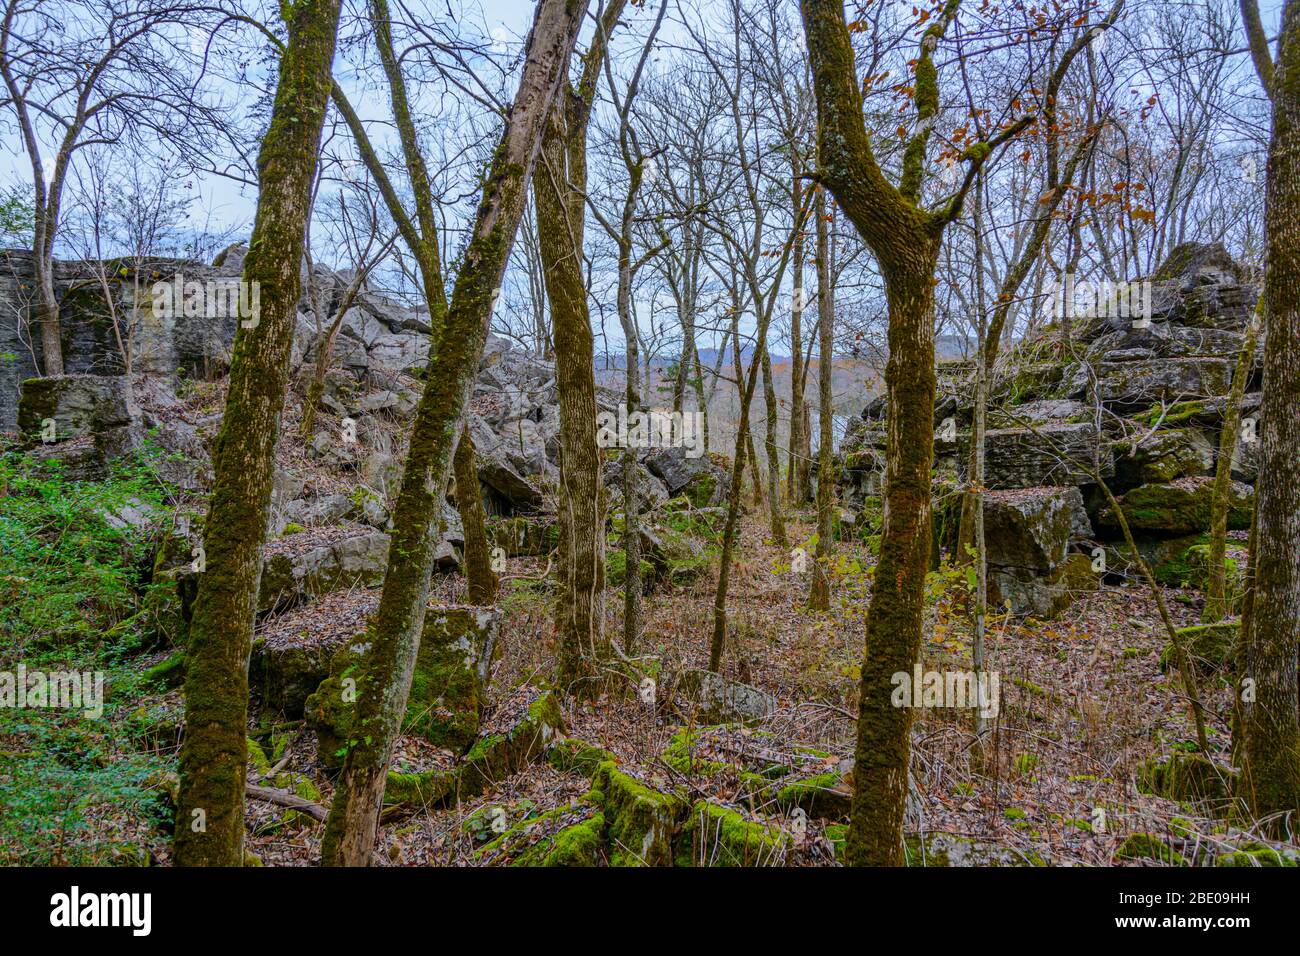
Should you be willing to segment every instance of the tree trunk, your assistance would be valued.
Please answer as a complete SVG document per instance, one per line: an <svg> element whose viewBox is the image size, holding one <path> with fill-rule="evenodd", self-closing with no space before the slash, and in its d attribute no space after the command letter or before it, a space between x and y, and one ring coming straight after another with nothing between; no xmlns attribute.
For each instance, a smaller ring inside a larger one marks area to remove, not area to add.
<svg viewBox="0 0 1300 956"><path fill-rule="evenodd" d="M1225 562L1232 460L1236 453L1241 425L1241 405L1254 359L1260 312L1263 307L1262 296L1248 323L1242 348L1234 373L1221 431L1212 495L1211 530L1206 596L1201 623L1209 624L1221 621L1229 612L1226 590Z"/></svg>
<svg viewBox="0 0 1300 956"><path fill-rule="evenodd" d="M214 456L214 483L205 527L204 560L187 649L185 734L180 756L180 787L176 819L175 858L178 865L242 866L249 657L275 465L275 452L287 387L294 325L301 292L301 267L311 194L331 76L340 7L337 0L301 0L284 8L289 30L270 124L258 158L260 194L243 280L260 288L260 315L242 318L236 332L226 408Z"/></svg>
<svg viewBox="0 0 1300 956"><path fill-rule="evenodd" d="M933 451L933 416L935 387L932 277L937 264L938 242L920 249L909 268L888 267L885 272L889 317L889 357L885 373L888 407L887 456L883 500L884 516L879 559L867 613L864 663L861 674L854 791L846 857L851 865L899 865L902 861L902 828L907 789L913 709L891 705L893 673L910 673L920 651L925 583L930 557L931 466Z"/></svg>
<svg viewBox="0 0 1300 956"><path fill-rule="evenodd" d="M522 212L545 121L566 71L586 7L566 0L541 0L536 9L519 88L489 169L442 333L430 357L394 513L390 556L379 606L368 627L372 646L358 679L353 732L323 839L322 858L327 865L368 865L373 847L391 753L408 696L424 618L433 563L434 532L443 490L447 487L453 449L467 397L480 359L495 297Z"/></svg>
<svg viewBox="0 0 1300 956"><path fill-rule="evenodd" d="M888 310L887 445L881 545L866 616L865 652L861 675L854 792L845 855L850 866L903 864L903 826L909 775L912 708L892 706L893 674L910 673L921 648L925 583L931 548L931 470L934 434L934 279L944 225L961 210L955 197L941 214L919 208L930 119L938 112L937 80L932 55L936 42L957 8L949 2L939 22L926 29L917 66L917 131L905 150L900 187L892 186L876 162L864 124L862 94L842 4L835 0L800 0L818 109L819 181L829 189L875 255L884 279Z"/></svg>
<svg viewBox="0 0 1300 956"><path fill-rule="evenodd" d="M1265 215L1267 258L1264 287L1266 329L1261 417L1263 428L1259 474L1256 482L1258 543L1254 579L1256 609L1267 609L1252 615L1245 674L1254 681L1255 699L1244 703L1246 738L1243 791L1255 816L1289 813L1292 818L1280 828L1296 832L1300 804L1300 722L1297 715L1297 651L1300 638L1300 472L1300 308L1295 291L1300 288L1300 0L1288 0L1283 9L1277 59L1273 76L1273 125L1267 180Z"/></svg>
<svg viewBox="0 0 1300 956"><path fill-rule="evenodd" d="M786 503L793 509L799 508L806 499L806 482L808 475L808 463L805 445L804 391L806 372L803 362L802 318L804 309L804 273L805 240L801 233L796 239L794 254L793 288L790 342L791 346L791 389L790 422L787 451L787 476ZM803 188L798 153L792 145L793 169L792 208L798 209Z"/></svg>
<svg viewBox="0 0 1300 956"><path fill-rule="evenodd" d="M466 422L462 428L453 463L457 509L461 518L465 538L464 557L468 603L481 606L492 605L496 600L500 581L492 565L483 506L475 459L475 448Z"/></svg>
<svg viewBox="0 0 1300 956"><path fill-rule="evenodd" d="M768 497L770 526L774 544L781 549L788 546L782 509L781 480L777 435L777 404L769 350L765 344L762 349L761 364L766 415L766 430L765 451L767 463L768 485L770 492Z"/></svg>
<svg viewBox="0 0 1300 956"><path fill-rule="evenodd" d="M824 190L818 185L815 198L816 235L816 265L818 281L819 391L819 439L817 493L817 544L808 604L812 610L828 611L830 607L830 579L827 565L830 557L833 514L833 329L834 305L826 206Z"/></svg>
<svg viewBox="0 0 1300 956"><path fill-rule="evenodd" d="M36 313L36 322L40 335L44 374L48 376L61 375L64 371L61 342L60 305L53 286L53 263L47 256L38 253L34 258L34 266L38 297Z"/></svg>

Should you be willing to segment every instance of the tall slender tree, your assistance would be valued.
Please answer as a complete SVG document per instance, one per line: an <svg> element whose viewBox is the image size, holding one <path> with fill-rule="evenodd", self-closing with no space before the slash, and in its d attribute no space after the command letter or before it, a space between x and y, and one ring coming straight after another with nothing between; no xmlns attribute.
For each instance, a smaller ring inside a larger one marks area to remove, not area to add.
<svg viewBox="0 0 1300 956"><path fill-rule="evenodd" d="M884 280L889 319L886 379L888 421L883 530L866 623L866 651L861 677L854 792L845 858L852 865L900 865L903 861L902 831L910 757L911 709L891 706L892 674L911 671L920 649L925 581L930 559L930 480L934 435L934 283L944 227L959 215L976 171L996 148L1030 124L1027 118L1008 124L991 139L970 145L962 153L968 172L962 185L933 211L920 204L927 149L940 104L935 49L957 15L960 0L949 0L924 31L915 61L914 92L916 121L905 146L898 185L890 183L877 160L864 123L862 86L857 80L854 54L842 4L835 0L801 0L818 110L818 180L829 189L877 259Z"/></svg>
<svg viewBox="0 0 1300 956"><path fill-rule="evenodd" d="M434 533L469 390L478 367L496 295L523 210L546 119L569 64L586 7L571 0L539 0L527 44L519 87L485 176L482 193L441 333L431 352L394 512L390 556L379 605L367 628L372 648L359 675L352 735L325 830L321 857L326 865L368 865L373 848L389 763L409 691L427 604L436 538Z"/></svg>
<svg viewBox="0 0 1300 956"><path fill-rule="evenodd" d="M1241 694L1245 733L1243 792L1256 816L1273 816L1282 831L1300 831L1300 718L1297 691L1297 654L1300 649L1300 440L1300 310L1295 291L1300 288L1300 0L1287 0L1282 10L1276 57L1269 69L1256 0L1243 0L1252 53L1274 107L1265 199L1266 261L1263 295L1265 323L1263 388L1260 415L1263 424L1256 498L1252 579L1256 612L1249 616L1249 633L1242 636L1247 650L1243 679L1253 682L1254 698Z"/></svg>
<svg viewBox="0 0 1300 956"><path fill-rule="evenodd" d="M598 19L595 34L583 58L577 85L564 84L554 103L543 136L538 172L532 184L547 297L550 304L560 409L560 492L558 499L560 593L555 612L559 650L559 684L566 690L589 692L602 662L611 656L611 645L605 631L605 504L601 452L597 444L593 336L587 300L583 246L587 182L587 136L592 107L610 35L622 13L626 0L611 0Z"/></svg>
<svg viewBox="0 0 1300 956"><path fill-rule="evenodd" d="M270 124L258 158L260 195L242 281L259 286L260 314L242 318L236 331L226 408L214 455L214 481L205 527L200 582L190 630L185 689L185 735L181 750L175 852L178 865L242 865L243 855L248 666L282 411L287 391L293 330L302 291L301 270L311 196L331 78L340 7L339 0L296 0L281 7L288 30Z"/></svg>

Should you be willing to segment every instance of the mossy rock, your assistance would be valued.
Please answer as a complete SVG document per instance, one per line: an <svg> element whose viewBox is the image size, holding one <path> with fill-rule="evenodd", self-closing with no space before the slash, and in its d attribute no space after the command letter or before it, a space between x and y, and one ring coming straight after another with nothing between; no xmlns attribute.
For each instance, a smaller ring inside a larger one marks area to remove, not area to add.
<svg viewBox="0 0 1300 956"><path fill-rule="evenodd" d="M1116 461L1116 478L1124 487L1152 483L1169 483L1185 477L1212 474L1216 452L1200 429L1183 427L1179 428L1163 428L1147 436L1134 447L1131 442L1119 441L1113 444Z"/></svg>
<svg viewBox="0 0 1300 956"><path fill-rule="evenodd" d="M683 867L745 867L781 865L791 844L790 836L776 825L751 821L738 811L706 800L700 800L692 806L677 842L675 865Z"/></svg>
<svg viewBox="0 0 1300 956"><path fill-rule="evenodd" d="M616 760L613 754L604 749L573 738L564 738L556 741L549 746L546 752L547 762L556 769L565 773L577 773L589 778L594 775L602 763Z"/></svg>
<svg viewBox="0 0 1300 956"><path fill-rule="evenodd" d="M546 753L551 743L565 733L564 724L557 699L552 692L529 688L534 694L508 731L481 736L468 751L460 764L451 769L412 773L389 772L385 794L385 804L415 809L440 806L480 794L496 783L517 772Z"/></svg>
<svg viewBox="0 0 1300 956"><path fill-rule="evenodd" d="M776 806L788 813L799 807L810 818L833 820L846 819L850 814L852 794L843 784L841 775L833 770L779 786L774 795Z"/></svg>
<svg viewBox="0 0 1300 956"><path fill-rule="evenodd" d="M1194 400L1174 403L1170 405L1154 405L1146 411L1134 416L1134 420L1144 425L1153 426L1158 420L1166 429L1185 425L1189 423L1214 424L1221 420L1222 414L1221 410L1216 412L1205 400Z"/></svg>
<svg viewBox="0 0 1300 956"><path fill-rule="evenodd" d="M387 807L402 807L412 809L442 806L455 796L460 776L457 770L438 770L415 773L388 771L383 803Z"/></svg>
<svg viewBox="0 0 1300 956"><path fill-rule="evenodd" d="M144 594L141 604L140 630L144 636L145 647L183 646L188 639L193 604L197 596L199 576L192 568L193 557L188 539L173 533L163 539L155 555L149 585Z"/></svg>
<svg viewBox="0 0 1300 956"><path fill-rule="evenodd" d="M307 701L330 675L333 658L339 649L336 644L308 641L290 646L271 646L265 637L256 637L253 642L250 653L249 672L250 687L256 692L263 706L292 718L300 717L305 711Z"/></svg>
<svg viewBox="0 0 1300 956"><path fill-rule="evenodd" d="M605 864L605 817L598 810L575 822L531 840L531 833L539 828L547 830L553 822L571 819L575 813L574 807L565 806L522 820L475 854L481 858L504 854L510 857L509 865L513 867L593 867Z"/></svg>
<svg viewBox="0 0 1300 956"><path fill-rule="evenodd" d="M1139 768L1137 776L1138 790L1143 793L1165 797L1177 801L1226 801L1230 796L1236 771L1220 768L1202 754L1177 752L1169 756L1152 758Z"/></svg>
<svg viewBox="0 0 1300 956"><path fill-rule="evenodd" d="M1176 629L1185 650L1190 654L1192 665L1201 676L1210 676L1219 672L1231 669L1233 654L1240 630L1240 621L1229 621L1206 625L1199 625ZM1172 642L1165 647L1160 659L1160 668L1165 671L1176 665L1177 656Z"/></svg>
<svg viewBox="0 0 1300 956"><path fill-rule="evenodd" d="M1176 866L1187 866L1186 859L1161 840L1150 834L1142 833L1135 833L1126 838L1116 850L1114 856L1115 860L1152 860Z"/></svg>
<svg viewBox="0 0 1300 956"><path fill-rule="evenodd" d="M684 726L678 729L669 739L660 756L663 762L678 772L687 775L712 776L726 771L730 765L720 761L706 759L697 755L700 739L714 728L708 727L697 727L693 728Z"/></svg>
<svg viewBox="0 0 1300 956"><path fill-rule="evenodd" d="M403 723L403 732L420 736L435 744L462 753L474 745L486 701L488 668L495 649L499 615L495 609L465 606L431 608L427 611ZM340 766L351 724L354 704L369 647L368 635L361 634L334 653L329 677L307 699L304 710L309 724L317 731L319 759L328 767Z"/></svg>
<svg viewBox="0 0 1300 956"><path fill-rule="evenodd" d="M712 471L706 471L693 476L679 493L688 499L692 505L698 508L707 507L721 503L722 497L720 490L719 474Z"/></svg>
<svg viewBox="0 0 1300 956"><path fill-rule="evenodd" d="M1213 479L1208 477L1182 479L1171 483L1143 485L1128 492L1119 500L1131 530L1174 535L1186 535L1210 530L1213 489ZM1238 482L1230 482L1229 493L1228 528L1233 529L1247 529L1252 521L1253 490ZM1119 527L1117 517L1108 505L1098 514L1098 523L1101 528L1114 531Z"/></svg>
<svg viewBox="0 0 1300 956"><path fill-rule="evenodd" d="M599 766L592 782L593 798L600 801L606 822L610 866L671 866L673 861L672 840L685 804L675 795L661 792L620 770L614 762L608 761Z"/></svg>
<svg viewBox="0 0 1300 956"><path fill-rule="evenodd" d="M489 521L488 532L494 546L502 548L509 557L523 557L544 556L557 548L559 543L559 528L556 521L524 516L510 516Z"/></svg>
<svg viewBox="0 0 1300 956"><path fill-rule="evenodd" d="M1300 867L1300 856L1291 848L1278 849L1259 842L1249 842L1234 850L1222 854L1215 861L1216 867Z"/></svg>

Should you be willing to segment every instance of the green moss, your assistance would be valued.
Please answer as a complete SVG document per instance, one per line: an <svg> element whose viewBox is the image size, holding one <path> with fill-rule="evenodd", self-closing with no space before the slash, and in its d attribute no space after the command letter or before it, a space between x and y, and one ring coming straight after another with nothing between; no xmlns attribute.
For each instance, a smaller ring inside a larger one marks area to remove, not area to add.
<svg viewBox="0 0 1300 956"><path fill-rule="evenodd" d="M579 773L589 777L595 773L601 763L615 760L614 755L608 751L577 739L565 738L554 743L547 749L546 756L547 762L557 770L567 773Z"/></svg>
<svg viewBox="0 0 1300 956"><path fill-rule="evenodd" d="M1140 792L1160 796L1179 801L1223 801L1229 798L1235 772L1216 765L1205 756L1197 753L1177 752L1167 757L1152 758L1138 769L1137 786Z"/></svg>
<svg viewBox="0 0 1300 956"><path fill-rule="evenodd" d="M717 475L710 470L696 475L688 481L682 493L695 507L700 508L709 507L714 503L718 487Z"/></svg>
<svg viewBox="0 0 1300 956"><path fill-rule="evenodd" d="M1292 852L1283 852L1258 842L1250 842L1231 852L1219 856L1214 865L1220 867L1300 867L1300 859Z"/></svg>
<svg viewBox="0 0 1300 956"><path fill-rule="evenodd" d="M185 651L177 651L159 663L146 670L143 676L144 681L169 688L180 686L184 682L185 664Z"/></svg>
<svg viewBox="0 0 1300 956"><path fill-rule="evenodd" d="M438 806L455 793L459 775L456 770L436 770L419 773L406 773L390 771L387 778L384 799L385 806L403 806L413 808Z"/></svg>
<svg viewBox="0 0 1300 956"><path fill-rule="evenodd" d="M852 795L843 787L840 774L830 771L785 785L775 792L775 804L787 814L797 807L802 809L809 818L842 819L848 817Z"/></svg>
<svg viewBox="0 0 1300 956"><path fill-rule="evenodd" d="M588 819L560 830L552 836L539 841L521 854L511 865L521 867L585 867L596 866L603 862L605 821L603 814L598 812Z"/></svg>
<svg viewBox="0 0 1300 956"><path fill-rule="evenodd" d="M439 746L461 753L474 744L486 701L486 689L480 675L483 656L493 652L495 624L483 616L488 612L474 608L440 608L427 613L402 724L403 731L422 737ZM369 636L362 633L338 650L331 661L329 677L307 698L304 708L308 721L317 733L319 755L328 768L341 765L341 752L351 734L355 695L369 646Z"/></svg>
<svg viewBox="0 0 1300 956"><path fill-rule="evenodd" d="M1154 405L1147 411L1134 416L1135 420L1147 426L1153 426L1159 421L1163 427L1172 427L1186 423L1193 419L1206 413L1208 404L1203 400L1195 400L1175 403L1166 407Z"/></svg>
<svg viewBox="0 0 1300 956"><path fill-rule="evenodd" d="M607 551L606 558L606 579L609 586L615 588L621 588L626 580L626 552L620 548ZM639 561L641 580L643 587L655 579L655 566L650 562L643 559Z"/></svg>
<svg viewBox="0 0 1300 956"><path fill-rule="evenodd" d="M263 774L269 770L271 765L263 749L258 742L251 738L247 738L248 757L247 764L259 773Z"/></svg>
<svg viewBox="0 0 1300 956"><path fill-rule="evenodd" d="M1014 763L1017 772L1023 775L1031 774L1038 767L1038 758L1036 754L1028 753L1021 753L1016 756Z"/></svg>
<svg viewBox="0 0 1300 956"><path fill-rule="evenodd" d="M694 755L699 745L699 740L710 728L692 728L682 727L670 738L661 755L661 759L669 766L683 774L710 776L726 771L730 766L723 762L703 759Z"/></svg>
<svg viewBox="0 0 1300 956"><path fill-rule="evenodd" d="M610 866L666 866L672 864L672 838L683 806L675 795L662 793L619 770L612 761L599 765L592 787L603 795L602 805L608 833Z"/></svg>
<svg viewBox="0 0 1300 956"><path fill-rule="evenodd" d="M1172 483L1143 485L1126 493L1120 500L1126 519L1133 530L1153 531L1168 534L1191 534L1207 531L1210 526L1213 486L1211 478L1185 479ZM1229 492L1228 526L1232 529L1244 529L1250 526L1253 498L1246 486L1232 485ZM1118 520L1108 506L1098 515L1099 524L1105 528L1118 528Z"/></svg>
<svg viewBox="0 0 1300 956"><path fill-rule="evenodd" d="M1150 834L1142 833L1135 833L1126 838L1115 852L1115 860L1130 860L1149 859L1177 866L1186 866L1188 861L1166 844Z"/></svg>
<svg viewBox="0 0 1300 956"><path fill-rule="evenodd" d="M743 867L780 865L790 844L790 838L777 825L749 821L738 811L701 799L691 809L678 842L675 858L676 866Z"/></svg>
<svg viewBox="0 0 1300 956"><path fill-rule="evenodd" d="M1201 676L1208 676L1231 667L1233 654L1240 630L1240 621L1232 621L1180 628L1176 631L1184 647L1192 659L1192 665ZM1163 671L1176 666L1177 656L1173 642L1165 647L1160 659L1160 666Z"/></svg>

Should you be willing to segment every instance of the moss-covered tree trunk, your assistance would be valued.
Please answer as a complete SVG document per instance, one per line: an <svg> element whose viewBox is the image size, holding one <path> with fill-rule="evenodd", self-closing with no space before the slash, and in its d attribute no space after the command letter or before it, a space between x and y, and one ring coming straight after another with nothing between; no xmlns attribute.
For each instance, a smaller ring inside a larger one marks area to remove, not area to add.
<svg viewBox="0 0 1300 956"><path fill-rule="evenodd" d="M790 332L791 356L791 386L790 425L788 434L786 503L793 509L799 509L806 500L809 471L808 449L809 438L805 430L805 391L806 369L803 362L803 343L802 320L804 312L804 276L805 238L801 233L796 239L793 262L791 327ZM792 166L792 208L798 208L805 188L802 179L802 167L798 150L791 148Z"/></svg>
<svg viewBox="0 0 1300 956"><path fill-rule="evenodd" d="M328 95L340 8L338 0L298 0L282 7L289 28L270 125L258 157L260 194L242 281L260 286L260 315L242 318L236 332L225 412L214 456L214 483L205 525L204 560L190 631L185 689L186 730L180 754L180 781L174 857L179 865L238 865L242 864L249 656L275 466L275 453L287 387L294 325L301 292L301 269L311 193Z"/></svg>
<svg viewBox="0 0 1300 956"><path fill-rule="evenodd" d="M585 180L571 182L580 172L569 167L570 152L585 151L585 122L577 134L565 129L564 110L554 110L542 146L542 159L533 184L540 245L555 348L560 412L560 489L558 500L560 590L556 611L560 685L568 691L589 691L602 663L611 653L604 625L604 495L595 424L597 413L594 379L594 347L582 268L582 198L573 203L574 190L585 190ZM577 145L568 139L573 134L582 138Z"/></svg>
<svg viewBox="0 0 1300 956"><path fill-rule="evenodd" d="M627 655L635 654L641 627L642 595L640 523L640 494L636 448L629 447L623 450L623 463L624 532L623 539L625 564L624 583L624 628L623 649ZM638 385L640 364L635 323L632 311L631 294L632 271L630 241L629 216L625 216L625 235L629 241L621 244L619 268L618 310L626 345L626 382L625 399L629 414L642 408Z"/></svg>
<svg viewBox="0 0 1300 956"><path fill-rule="evenodd" d="M761 351L761 366L765 407L765 452L770 493L768 500L770 527L774 545L784 549L787 545L781 493L781 471L777 433L778 406L773 378L770 351L765 344Z"/></svg>
<svg viewBox="0 0 1300 956"><path fill-rule="evenodd" d="M373 846L392 749L407 700L427 603L440 502L448 482L453 449L467 398L482 353L492 309L522 212L545 121L568 65L586 8L575 0L539 0L529 38L519 88L489 168L442 331L430 356L394 513L389 562L379 605L369 625L371 649L358 680L352 735L324 835L321 858L327 865L368 865Z"/></svg>
<svg viewBox="0 0 1300 956"><path fill-rule="evenodd" d="M583 271L583 248L587 176L586 141L591 108L610 33L622 11L624 0L614 0L604 11L584 60L577 88L565 85L556 99L543 135L539 168L532 185L540 252L550 312L557 370L560 428L560 486L558 502L560 592L556 609L559 685L568 692L592 692L602 664L613 654L605 628L605 494L602 475L603 458L597 443L593 337Z"/></svg>
<svg viewBox="0 0 1300 956"><path fill-rule="evenodd" d="M1300 816L1300 723L1297 712L1297 653L1300 642L1300 300L1296 299L1300 283L1300 0L1288 0L1283 8L1277 58L1272 75L1273 125L1268 168L1265 211L1267 258L1264 285L1266 334L1264 343L1261 454L1256 489L1257 550L1253 583L1256 614L1252 614L1245 674L1254 684L1254 700L1244 702L1245 729L1244 792L1255 815L1290 814L1290 822L1281 827L1296 833Z"/></svg>
<svg viewBox="0 0 1300 956"><path fill-rule="evenodd" d="M496 601L500 580L493 567L486 529L486 523L475 459L475 448L466 423L462 428L453 463L456 501L464 532L464 567L467 580L467 601L475 605L491 605Z"/></svg>
<svg viewBox="0 0 1300 956"><path fill-rule="evenodd" d="M939 104L935 48L956 14L959 0L949 0L923 34L915 68L916 124L904 151L899 186L891 185L877 163L864 125L862 94L842 4L835 0L800 0L818 109L819 181L829 189L877 259L884 279L888 310L887 439L883 531L866 620L865 653L861 679L853 801L845 854L849 865L902 865L902 836L910 756L911 708L891 706L892 674L911 671L919 653L924 613L923 598L931 548L931 468L933 451L934 371L934 279L944 226L960 214L967 186L930 212L920 206L930 128ZM1022 120L1000 132L996 138L967 148L962 157L975 173L995 147L1029 125Z"/></svg>
<svg viewBox="0 0 1300 956"><path fill-rule="evenodd" d="M830 576L827 564L830 558L833 515L833 348L834 297L827 208L824 189L817 185L815 194L816 240L816 268L818 280L818 317L819 363L818 377L819 439L817 485L817 543L808 603L811 609L825 611L830 608Z"/></svg>

